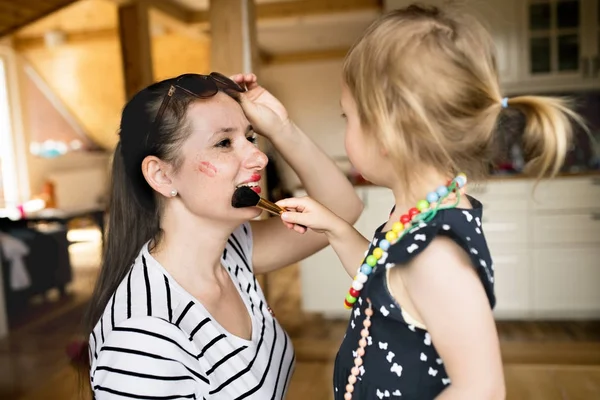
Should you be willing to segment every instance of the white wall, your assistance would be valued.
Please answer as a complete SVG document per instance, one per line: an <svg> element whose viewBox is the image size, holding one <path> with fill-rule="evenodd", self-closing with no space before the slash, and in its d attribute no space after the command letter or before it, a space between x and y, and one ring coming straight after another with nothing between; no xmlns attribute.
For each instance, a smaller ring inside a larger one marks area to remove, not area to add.
<svg viewBox="0 0 600 400"><path fill-rule="evenodd" d="M346 157L344 145L344 132L345 126L340 105L341 75L343 59L327 61L309 62L268 66L261 68L259 79L262 85L274 94L286 107L293 121L305 132L331 157ZM299 179L287 165L282 165L283 179L288 189L297 188L300 184ZM277 160L281 166L281 161Z"/></svg>
<svg viewBox="0 0 600 400"><path fill-rule="evenodd" d="M110 159L111 155L109 153L93 152L72 152L57 158L51 159L46 159L28 154L28 163L30 184L33 196L39 193L42 188L43 183L53 175L59 173L73 171L87 171L102 169L106 171L107 178L110 170ZM79 190L87 190L84 188L79 188ZM103 186L106 183L102 182Z"/></svg>

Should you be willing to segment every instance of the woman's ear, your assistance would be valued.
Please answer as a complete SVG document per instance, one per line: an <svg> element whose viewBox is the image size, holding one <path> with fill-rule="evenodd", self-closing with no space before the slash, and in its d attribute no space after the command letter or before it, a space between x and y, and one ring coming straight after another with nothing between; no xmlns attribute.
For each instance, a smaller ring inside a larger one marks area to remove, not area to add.
<svg viewBox="0 0 600 400"><path fill-rule="evenodd" d="M155 156L146 156L142 162L141 166L144 177L152 189L166 197L172 197L172 192L178 190L173 186L173 182L170 176L171 172L170 165Z"/></svg>

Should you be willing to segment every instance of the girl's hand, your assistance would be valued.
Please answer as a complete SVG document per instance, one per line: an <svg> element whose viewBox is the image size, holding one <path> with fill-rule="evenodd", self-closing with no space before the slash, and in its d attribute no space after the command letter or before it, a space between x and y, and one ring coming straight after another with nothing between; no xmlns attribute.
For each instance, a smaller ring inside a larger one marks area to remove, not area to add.
<svg viewBox="0 0 600 400"><path fill-rule="evenodd" d="M268 138L275 135L288 125L290 124L289 116L284 106L271 94L257 83L257 77L253 74L236 74L230 78L248 91L238 94L242 108L246 116L256 132Z"/></svg>
<svg viewBox="0 0 600 400"><path fill-rule="evenodd" d="M302 197L300 198L289 198L278 201L276 204L290 211L282 213L281 217L285 225L289 228L301 233L305 233L308 228L319 233L331 234L341 230L349 224L330 210L315 200L309 197Z"/></svg>

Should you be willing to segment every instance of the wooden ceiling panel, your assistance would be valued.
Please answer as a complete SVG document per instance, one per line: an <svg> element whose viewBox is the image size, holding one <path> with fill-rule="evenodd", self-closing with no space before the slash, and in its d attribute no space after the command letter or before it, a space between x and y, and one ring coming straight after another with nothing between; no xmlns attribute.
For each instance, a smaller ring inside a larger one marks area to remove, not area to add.
<svg viewBox="0 0 600 400"><path fill-rule="evenodd" d="M68 34L73 33L80 34L86 32L105 31L109 29L116 29L118 24L117 9L117 3L112 1L102 0L80 0L72 4L57 12L40 19L35 22L24 27L15 32L15 36L19 38L42 37L47 31L59 30Z"/></svg>
<svg viewBox="0 0 600 400"><path fill-rule="evenodd" d="M20 0L16 1L12 0L0 0L0 37L11 33L22 27L35 21L74 2L77 0Z"/></svg>

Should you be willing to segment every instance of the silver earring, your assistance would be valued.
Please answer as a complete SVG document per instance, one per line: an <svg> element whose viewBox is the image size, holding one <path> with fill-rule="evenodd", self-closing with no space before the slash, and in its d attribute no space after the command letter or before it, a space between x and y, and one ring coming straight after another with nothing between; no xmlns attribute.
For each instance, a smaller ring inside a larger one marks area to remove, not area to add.
<svg viewBox="0 0 600 400"><path fill-rule="evenodd" d="M170 193L171 197L173 197L177 196L178 193L177 190L173 189Z"/></svg>

